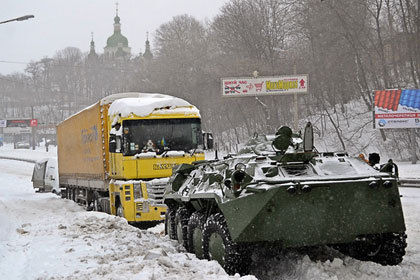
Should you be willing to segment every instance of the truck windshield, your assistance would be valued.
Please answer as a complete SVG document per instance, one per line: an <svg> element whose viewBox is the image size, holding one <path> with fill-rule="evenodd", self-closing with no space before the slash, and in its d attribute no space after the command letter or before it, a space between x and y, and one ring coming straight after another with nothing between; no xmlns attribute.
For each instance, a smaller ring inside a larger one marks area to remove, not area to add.
<svg viewBox="0 0 420 280"><path fill-rule="evenodd" d="M198 148L202 143L201 123L199 118L191 118L187 119L158 119L136 120L129 120L123 121L123 155L133 155L144 152L155 152L159 155L165 151L189 151Z"/></svg>

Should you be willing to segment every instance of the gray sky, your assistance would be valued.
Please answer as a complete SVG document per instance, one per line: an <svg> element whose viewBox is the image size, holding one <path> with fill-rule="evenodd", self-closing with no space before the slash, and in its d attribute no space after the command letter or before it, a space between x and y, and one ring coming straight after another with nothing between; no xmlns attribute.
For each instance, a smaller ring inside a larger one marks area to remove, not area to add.
<svg viewBox="0 0 420 280"><path fill-rule="evenodd" d="M6 20L29 14L34 14L35 18L25 21L0 24L0 61L27 62L40 59L46 56L51 57L59 50L69 46L80 48L84 53L89 50L91 32L94 32L94 39L97 52L102 53L107 39L113 32L113 19L115 15L115 0L31 0L3 0L1 4L0 21ZM219 9L229 0L118 0L119 6L119 14L122 26L122 34L127 37L133 54L137 55L140 51L144 51L144 43L146 39L146 32L149 31L151 37L160 24L167 22L174 16L181 14L189 14L202 21L212 18L219 13ZM0 74L9 74L13 72L22 72L27 65L0 62Z"/></svg>

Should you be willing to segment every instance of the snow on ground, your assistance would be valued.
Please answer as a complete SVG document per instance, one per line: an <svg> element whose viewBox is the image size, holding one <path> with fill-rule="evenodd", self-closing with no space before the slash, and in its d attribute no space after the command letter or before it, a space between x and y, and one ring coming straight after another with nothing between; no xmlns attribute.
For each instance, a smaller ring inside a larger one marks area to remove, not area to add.
<svg viewBox="0 0 420 280"><path fill-rule="evenodd" d="M138 229L127 224L125 219L96 212L86 212L72 201L63 199L48 193L34 193L30 180L33 164L0 159L0 279L159 279L163 278L168 279L239 279L239 275L235 276L228 276L217 262L200 260L189 254L174 241L155 233ZM252 275L240 278L243 279L255 279Z"/></svg>
<svg viewBox="0 0 420 280"><path fill-rule="evenodd" d="M35 193L30 182L33 164L25 162L6 160L0 160L0 279L168 279L257 279L253 276L228 276L217 262L197 259L194 255L188 253L176 242L162 235L163 225L159 225L146 231L128 225L124 219L97 212L87 212L72 201L63 199L48 193ZM332 279L420 279L420 189L402 188L401 193L407 228L408 242L407 253L401 265L386 267L370 262L362 262L332 251L333 261L313 262L303 254L293 251L279 257L260 261L255 259L250 271L260 280L295 279ZM55 156L54 151L47 153L43 150L13 150L10 146L0 148L0 155L38 159L48 156ZM417 175L418 165L400 164L402 173Z"/></svg>
<svg viewBox="0 0 420 280"><path fill-rule="evenodd" d="M38 146L35 150L29 149L13 149L13 144L7 142L4 146L0 147L0 157L10 157L23 159L30 160L39 160L45 158L53 157L57 157L57 147L55 146L50 145L49 147L49 151L47 153L44 146Z"/></svg>
<svg viewBox="0 0 420 280"><path fill-rule="evenodd" d="M413 164L410 162L396 162L397 165L399 169L399 176L402 178L416 178L420 179L420 160L417 164Z"/></svg>

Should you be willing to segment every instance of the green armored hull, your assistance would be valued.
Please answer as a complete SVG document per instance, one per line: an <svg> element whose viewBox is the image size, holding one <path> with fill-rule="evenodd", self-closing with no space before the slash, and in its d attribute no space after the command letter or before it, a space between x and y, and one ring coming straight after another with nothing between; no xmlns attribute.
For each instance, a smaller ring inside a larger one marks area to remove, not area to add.
<svg viewBox="0 0 420 280"><path fill-rule="evenodd" d="M325 245L331 245L358 259L375 261L385 265L394 265L400 263L405 252L405 226L398 188L398 169L391 161L377 170L359 158L352 158L343 153L316 153L311 140L312 134L311 124L307 124L304 140L291 134L288 129L282 128L274 138L272 150L267 140L245 151L249 153L211 162L198 162L192 165L181 165L176 167L165 194L165 202L169 207L166 219L166 230L170 237L178 240L190 251L201 257L218 260L229 273L246 272L250 254L249 250L254 246L274 245L280 248L290 248Z"/></svg>

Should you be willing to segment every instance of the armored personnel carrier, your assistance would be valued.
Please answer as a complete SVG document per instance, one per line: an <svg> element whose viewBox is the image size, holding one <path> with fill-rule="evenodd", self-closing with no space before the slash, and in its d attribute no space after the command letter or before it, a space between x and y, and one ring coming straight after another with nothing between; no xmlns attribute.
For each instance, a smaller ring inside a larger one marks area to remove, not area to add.
<svg viewBox="0 0 420 280"><path fill-rule="evenodd" d="M190 164L182 164L175 167L164 196L164 202L169 207L165 220L165 229L170 238L178 240L190 252L195 253L198 257L218 261L229 274L246 273L255 246L266 246L279 249L327 245L332 246L342 252L358 259L372 261L385 265L396 265L400 263L405 253L406 241L405 226L399 192L398 168L391 160L377 170L361 159L349 157L346 153L318 153L314 147L312 126L309 122L305 128L303 138L293 133L289 127L281 127L271 139L264 136L253 138L238 155L229 156L222 160L200 161Z"/></svg>

